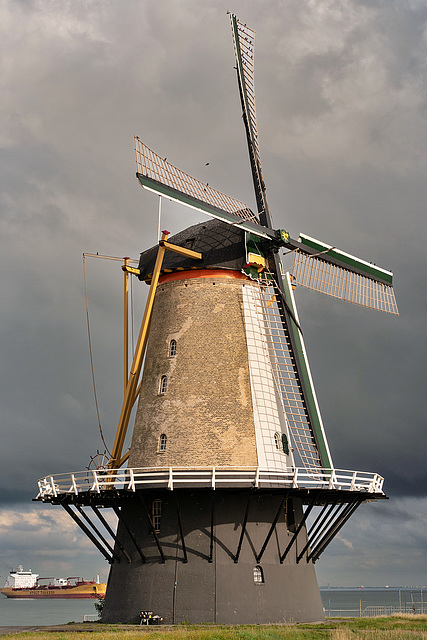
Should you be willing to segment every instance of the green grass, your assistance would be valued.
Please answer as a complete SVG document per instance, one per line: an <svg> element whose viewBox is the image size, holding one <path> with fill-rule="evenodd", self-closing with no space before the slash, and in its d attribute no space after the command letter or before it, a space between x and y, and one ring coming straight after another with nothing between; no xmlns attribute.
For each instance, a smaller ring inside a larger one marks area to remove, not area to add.
<svg viewBox="0 0 427 640"><path fill-rule="evenodd" d="M41 630L1 636L1 640L427 640L427 615L396 616L392 617L331 619L322 624L278 625L242 625L238 626L216 625L186 625L151 627L144 627L125 625L78 624L59 627L45 628Z"/></svg>

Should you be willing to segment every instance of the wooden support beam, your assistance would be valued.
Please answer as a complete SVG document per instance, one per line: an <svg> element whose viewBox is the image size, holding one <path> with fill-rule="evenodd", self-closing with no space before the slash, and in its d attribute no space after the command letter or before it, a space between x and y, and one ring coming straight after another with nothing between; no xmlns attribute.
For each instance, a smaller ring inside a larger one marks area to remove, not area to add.
<svg viewBox="0 0 427 640"><path fill-rule="evenodd" d="M119 520L119 523L122 522L134 545L143 563L145 564L146 559L140 547L137 542L135 537L123 515L122 510L119 510L117 503L114 499L113 502L113 508Z"/></svg>
<svg viewBox="0 0 427 640"><path fill-rule="evenodd" d="M281 501L275 517L273 521L269 531L262 547L259 553L256 557L256 562L259 563L261 559L269 541L277 523L281 513L283 511L283 507L288 494L288 492L286 492L283 497Z"/></svg>
<svg viewBox="0 0 427 640"><path fill-rule="evenodd" d="M118 546L129 564L131 563L131 558L120 541L118 537L104 517L103 515L95 505L91 505L92 509L108 532L113 538L115 542Z"/></svg>
<svg viewBox="0 0 427 640"><path fill-rule="evenodd" d="M81 506L77 504L74 505L80 514L94 531L98 537L103 543L110 552L113 558L120 562L120 557L117 555L112 547L95 525L90 519Z"/></svg>
<svg viewBox="0 0 427 640"><path fill-rule="evenodd" d="M335 536L359 506L363 500L361 500L356 496L355 499L347 505L347 506L342 512L334 525L307 558L307 563L311 559L315 563L320 556Z"/></svg>
<svg viewBox="0 0 427 640"><path fill-rule="evenodd" d="M299 563L304 554L308 548L313 546L314 542L316 539L319 530L322 530L323 526L330 516L330 515L337 503L337 498L330 506L326 503L318 515L309 533L307 530L307 537L308 539L306 544L298 556L296 562Z"/></svg>
<svg viewBox="0 0 427 640"><path fill-rule="evenodd" d="M242 546L244 535L246 530L246 526L248 518L250 503L252 495L253 494L249 493L244 516L242 524L242 528L237 549L234 558L234 563L238 563L239 558Z"/></svg>
<svg viewBox="0 0 427 640"><path fill-rule="evenodd" d="M61 501L60 505L61 504L66 511L76 523L89 538L102 554L111 565L113 561L112 557L100 543L88 528L65 501Z"/></svg>
<svg viewBox="0 0 427 640"><path fill-rule="evenodd" d="M175 500L177 515L179 531L183 549L183 554L184 558L183 559L184 563L188 563L187 553L184 536L182 528L182 525L180 513L180 508L179 503L175 495Z"/></svg>
<svg viewBox="0 0 427 640"><path fill-rule="evenodd" d="M319 492L316 492L315 496L309 505L308 505L299 525L294 533L290 542L284 552L280 558L280 563L282 564L289 552L291 548L296 540L298 535L305 523L311 511L317 502L319 496Z"/></svg>
<svg viewBox="0 0 427 640"><path fill-rule="evenodd" d="M146 514L151 527L151 531L154 537L160 555L162 564L166 563L165 562L165 556L163 550L161 546L160 541L154 526L151 515L148 509L144 499L142 495L137 491L137 496L139 501L143 508Z"/></svg>

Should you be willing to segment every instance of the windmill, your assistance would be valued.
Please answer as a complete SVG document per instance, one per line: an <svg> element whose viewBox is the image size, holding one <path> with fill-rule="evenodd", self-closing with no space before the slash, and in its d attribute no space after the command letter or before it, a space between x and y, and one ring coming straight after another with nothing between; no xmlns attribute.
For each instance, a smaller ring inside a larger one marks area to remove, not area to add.
<svg viewBox="0 0 427 640"><path fill-rule="evenodd" d="M258 143L253 75L254 32L231 15L239 88L257 206L256 215L246 204L220 192L179 170L135 138L137 177L143 188L207 214L211 218L171 236L164 230L159 245L142 253L137 269L124 259L125 288L130 273L151 285L131 368L125 358L125 396L109 464L86 472L48 476L39 481L39 500L62 505L111 564L103 617L104 622L137 622L140 610L154 611L169 622L255 623L322 620L324 615L313 565L361 503L384 498L382 477L374 473L337 470L333 464L313 385L292 288L298 284L364 306L397 314L391 273L301 233L297 241L285 230L275 230L267 201ZM283 272L279 256L280 249L294 253L292 276ZM138 403L130 451L122 453L134 404ZM119 520L116 532L101 510L112 509Z"/></svg>

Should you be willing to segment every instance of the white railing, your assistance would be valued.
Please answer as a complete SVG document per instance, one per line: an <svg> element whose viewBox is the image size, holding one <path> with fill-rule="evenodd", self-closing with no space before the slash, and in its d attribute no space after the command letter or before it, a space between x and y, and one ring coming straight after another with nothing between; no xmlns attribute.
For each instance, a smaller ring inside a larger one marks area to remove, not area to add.
<svg viewBox="0 0 427 640"><path fill-rule="evenodd" d="M169 468L131 468L112 471L99 470L83 471L46 476L38 481L39 492L37 499L55 498L61 495L89 492L99 493L106 489L119 489L133 491L139 488L166 488L172 490L177 487L209 487L213 489L224 487L287 488L300 489L326 489L381 494L384 480L379 474L357 471L321 469L310 471L300 468L291 469L283 471L272 471L258 467L171 467Z"/></svg>

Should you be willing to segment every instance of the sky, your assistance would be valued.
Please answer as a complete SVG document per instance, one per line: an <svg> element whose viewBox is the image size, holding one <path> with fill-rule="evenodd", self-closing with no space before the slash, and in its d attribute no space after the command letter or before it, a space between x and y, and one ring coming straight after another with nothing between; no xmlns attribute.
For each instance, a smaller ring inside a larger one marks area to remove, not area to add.
<svg viewBox="0 0 427 640"><path fill-rule="evenodd" d="M255 207L234 66L234 52L227 9L255 30L255 83L260 149L270 208L277 228L286 228L295 238L300 231L394 272L399 318L349 304L299 287L295 293L307 351L335 467L381 473L389 500L361 506L316 564L319 585L427 585L427 424L425 404L426 323L427 69L427 6L424 0L149 0L0 0L0 427L0 583L18 563L43 575L107 578L108 564L61 508L34 502L38 479L49 474L84 470L98 450L103 452L94 401L88 345L82 258L83 252L134 258L157 241L157 197L141 189L135 177L134 133L167 160L208 184ZM86 258L86 276L97 395L104 437L111 448L122 402L122 274L119 263ZM162 226L173 233L202 220L201 215L166 200L162 210ZM132 284L136 328L148 287L136 280Z"/></svg>

